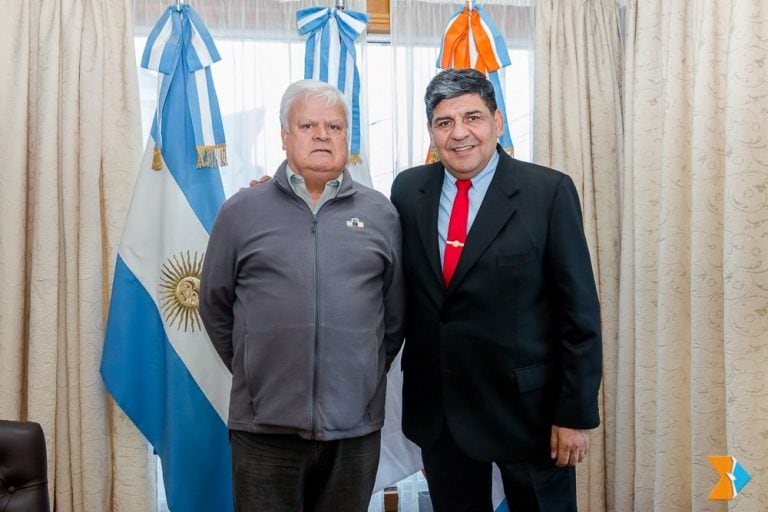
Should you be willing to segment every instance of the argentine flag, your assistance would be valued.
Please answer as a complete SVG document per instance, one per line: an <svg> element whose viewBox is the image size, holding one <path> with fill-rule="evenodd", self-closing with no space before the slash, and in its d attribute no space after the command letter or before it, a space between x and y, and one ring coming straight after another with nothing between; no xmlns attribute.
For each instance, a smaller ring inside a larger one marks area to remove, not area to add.
<svg viewBox="0 0 768 512"><path fill-rule="evenodd" d="M229 443L226 423L232 377L213 349L198 315L199 278L209 233L224 196L218 165L225 163L223 130L209 66L220 58L208 32L193 10L184 5L170 7L149 36L142 65L161 72L160 92L156 117L143 159L118 252L101 365L101 376L111 395L151 444L161 460L168 506L173 511L229 511L233 510Z"/></svg>
<svg viewBox="0 0 768 512"><path fill-rule="evenodd" d="M351 119L349 144L348 169L355 180L367 186L372 187L368 166L360 169L363 159L360 98L361 90L361 78L356 62L355 41L365 32L369 16L365 13L334 8L312 7L297 11L296 16L299 34L308 38L305 47L305 79L313 79L326 82L338 88L345 96L349 102Z"/></svg>

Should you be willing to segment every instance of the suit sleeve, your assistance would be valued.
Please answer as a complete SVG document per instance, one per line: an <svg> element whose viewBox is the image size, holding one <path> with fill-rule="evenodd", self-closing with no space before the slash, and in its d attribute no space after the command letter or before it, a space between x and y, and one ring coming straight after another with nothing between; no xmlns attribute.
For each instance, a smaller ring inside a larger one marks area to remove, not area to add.
<svg viewBox="0 0 768 512"><path fill-rule="evenodd" d="M602 350L599 303L587 243L584 234L578 194L570 177L563 176L558 185L551 211L546 256L547 269L554 284L558 309L560 340L561 387L554 422L558 426L584 429L593 428L599 425L599 416L597 399L602 370Z"/></svg>
<svg viewBox="0 0 768 512"><path fill-rule="evenodd" d="M199 307L202 320L215 349L229 370L232 370L233 347L232 336L234 321L233 305L235 300L237 240L234 230L237 224L231 218L226 204L221 210L214 224L205 254L200 286L200 302Z"/></svg>

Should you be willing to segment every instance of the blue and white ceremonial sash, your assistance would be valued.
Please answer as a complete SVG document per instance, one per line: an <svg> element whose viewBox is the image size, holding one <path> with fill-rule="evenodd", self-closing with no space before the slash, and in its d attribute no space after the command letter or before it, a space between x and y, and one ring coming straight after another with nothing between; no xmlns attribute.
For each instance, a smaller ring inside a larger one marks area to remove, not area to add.
<svg viewBox="0 0 768 512"><path fill-rule="evenodd" d="M152 168L158 171L161 167L160 159L164 152L163 127L166 98L175 73L192 73L193 79L185 81L198 159L196 164L199 168L227 165L225 140L222 120L209 66L221 59L207 28L197 14L189 5L181 4L169 7L150 33L146 44L141 63L142 67L161 73L157 109L151 132L156 144Z"/></svg>
<svg viewBox="0 0 768 512"><path fill-rule="evenodd" d="M318 7L300 10L296 13L299 34L308 36L305 53L305 78L319 80L332 84L345 94L350 104L351 110L350 144L348 164L361 164L360 89L360 79L356 61L354 41L365 31L368 20L367 14L358 12Z"/></svg>
<svg viewBox="0 0 768 512"><path fill-rule="evenodd" d="M504 39L490 18L481 6L469 2L467 6L460 8L454 12L446 27L436 66L442 69L460 69L473 68L487 75L494 88L498 108L504 116L504 130L500 140L501 145L511 155L514 149L508 126L504 98L498 70L511 64Z"/></svg>
<svg viewBox="0 0 768 512"><path fill-rule="evenodd" d="M148 141L118 251L101 363L101 377L113 398L151 444L161 461L169 510L186 512L233 511L231 461L227 424L232 375L216 353L202 325L198 310L199 280L209 234L225 195L215 155L204 169L200 167L199 135L205 136L205 117L215 139L223 145L223 134L217 140L215 123L210 123L212 109L218 114L212 83L205 92L206 102L198 97L190 98L191 91L200 91L198 79L210 80L210 73L189 73L187 69L218 58L210 38L199 20L187 6L178 11L173 6L153 32L145 57L165 74L155 127ZM162 148L162 158L157 161L162 172L152 171L155 149ZM202 103L206 103L210 115L202 116ZM168 42L164 45L155 44L161 37Z"/></svg>

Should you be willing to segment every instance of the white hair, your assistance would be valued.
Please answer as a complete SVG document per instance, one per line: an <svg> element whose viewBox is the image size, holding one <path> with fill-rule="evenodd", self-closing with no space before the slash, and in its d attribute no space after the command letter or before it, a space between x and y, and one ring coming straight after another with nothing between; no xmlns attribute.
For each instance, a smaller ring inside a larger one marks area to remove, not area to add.
<svg viewBox="0 0 768 512"><path fill-rule="evenodd" d="M325 82L309 79L305 79L294 82L287 88L282 97L279 112L281 128L289 132L289 127L288 116L291 109L298 99L300 99L306 102L311 98L316 98L324 100L327 107L332 107L339 104L343 106L345 124L349 127L350 121L350 116L349 107L345 97L339 89Z"/></svg>

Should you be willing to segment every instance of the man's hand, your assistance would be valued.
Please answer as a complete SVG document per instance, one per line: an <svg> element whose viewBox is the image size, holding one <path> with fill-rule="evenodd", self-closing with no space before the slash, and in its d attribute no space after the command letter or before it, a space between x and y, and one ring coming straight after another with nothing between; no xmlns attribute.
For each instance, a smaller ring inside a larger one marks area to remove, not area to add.
<svg viewBox="0 0 768 512"><path fill-rule="evenodd" d="M249 183L249 187L253 187L269 182L272 178L271 176L265 175L263 176L257 180L258 179L252 179ZM246 188L241 186L240 190L244 190Z"/></svg>
<svg viewBox="0 0 768 512"><path fill-rule="evenodd" d="M249 185L251 187L252 187L266 183L272 179L272 177L267 175L265 175L258 179L258 180L254 179L250 180Z"/></svg>
<svg viewBox="0 0 768 512"><path fill-rule="evenodd" d="M574 466L578 463L582 462L589 449L590 443L589 430L574 429L553 425L551 433L550 445L551 451L550 455L552 459L556 459L556 466L560 467L569 466Z"/></svg>

